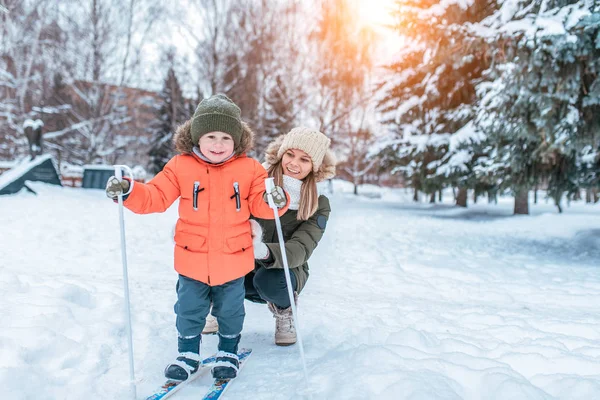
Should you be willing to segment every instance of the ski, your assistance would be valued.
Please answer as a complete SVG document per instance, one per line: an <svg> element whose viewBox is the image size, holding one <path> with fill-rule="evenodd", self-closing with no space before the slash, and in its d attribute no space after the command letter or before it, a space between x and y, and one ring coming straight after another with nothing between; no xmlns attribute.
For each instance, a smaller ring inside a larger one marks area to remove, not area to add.
<svg viewBox="0 0 600 400"><path fill-rule="evenodd" d="M202 400L214 400L221 399L223 395L233 380L216 380L211 386L204 396ZM239 373L252 352L252 349L241 349L238 354L239 362L240 362L238 372Z"/></svg>
<svg viewBox="0 0 600 400"><path fill-rule="evenodd" d="M191 375L187 380L183 381L168 379L162 385L155 393L150 396L145 399L147 400L159 400L166 399L170 397L175 393L187 385L201 375L206 371L209 370L208 366L216 361L216 353L211 356L203 359L200 367L197 372Z"/></svg>

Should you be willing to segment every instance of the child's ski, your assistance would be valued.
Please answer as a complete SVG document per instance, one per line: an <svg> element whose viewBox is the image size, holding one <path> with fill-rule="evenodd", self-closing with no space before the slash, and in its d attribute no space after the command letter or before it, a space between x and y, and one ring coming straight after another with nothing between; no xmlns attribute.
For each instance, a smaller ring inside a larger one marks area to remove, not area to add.
<svg viewBox="0 0 600 400"><path fill-rule="evenodd" d="M166 399L170 397L176 392L187 385L201 375L206 371L209 370L209 365L214 363L216 360L216 354L209 357L202 360L202 364L196 373L192 374L187 380L183 381L179 381L175 380L167 379L164 383L155 393L145 399L148 400L161 400Z"/></svg>
<svg viewBox="0 0 600 400"><path fill-rule="evenodd" d="M211 386L204 396L202 400L212 400L221 399L223 394L230 385L233 380L216 380ZM241 349L238 353L239 363L240 361L238 372L239 373L252 352L252 349Z"/></svg>

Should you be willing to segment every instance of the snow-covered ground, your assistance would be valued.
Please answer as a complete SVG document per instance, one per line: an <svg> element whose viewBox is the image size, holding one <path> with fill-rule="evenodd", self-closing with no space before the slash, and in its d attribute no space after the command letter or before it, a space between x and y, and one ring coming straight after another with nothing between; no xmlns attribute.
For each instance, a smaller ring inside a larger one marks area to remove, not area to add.
<svg viewBox="0 0 600 400"><path fill-rule="evenodd" d="M337 181L327 233L311 260L311 277L299 303L310 385L306 387L296 346L281 348L273 345L274 321L266 307L249 302L241 346L254 348L254 354L228 394L231 399L527 399L600 399L600 205L573 204L560 216L551 204L531 205L532 216L512 216L512 199L502 199L498 205L476 204L465 210L452 207L450 195L442 205L413 204L407 191L364 188L366 192L382 194L380 199L340 194L341 183ZM103 191L61 188L34 183L38 196L26 193L0 197L0 384L4 399L126 399L128 391L128 366L117 206L105 198ZM138 398L142 399L161 383L164 366L174 358L176 345L173 308L175 296L171 233L177 210L173 207L163 214L140 216L126 212L134 348ZM207 376L175 395L181 399L198 399L210 381ZM205 337L203 355L214 353L217 337Z"/></svg>

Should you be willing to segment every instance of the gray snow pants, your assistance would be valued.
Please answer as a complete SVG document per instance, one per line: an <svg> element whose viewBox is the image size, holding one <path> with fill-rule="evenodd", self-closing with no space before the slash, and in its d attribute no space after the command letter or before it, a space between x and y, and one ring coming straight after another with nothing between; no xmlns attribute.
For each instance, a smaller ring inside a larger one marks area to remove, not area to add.
<svg viewBox="0 0 600 400"><path fill-rule="evenodd" d="M176 315L176 326L180 337L189 338L200 335L205 325L212 300L212 315L216 317L219 325L219 335L224 338L234 338L240 335L245 317L244 301L245 291L243 277L237 279L218 286L211 286L179 274L177 286L177 293L178 299L174 307Z"/></svg>

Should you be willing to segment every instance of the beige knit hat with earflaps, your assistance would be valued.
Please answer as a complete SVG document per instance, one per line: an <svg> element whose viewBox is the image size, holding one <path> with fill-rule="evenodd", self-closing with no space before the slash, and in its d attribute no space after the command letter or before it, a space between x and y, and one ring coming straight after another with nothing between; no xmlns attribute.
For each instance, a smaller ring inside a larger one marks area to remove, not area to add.
<svg viewBox="0 0 600 400"><path fill-rule="evenodd" d="M326 153L330 146L331 140L322 133L317 130L304 127L296 127L284 136L282 143L277 154L277 158L281 159L284 153L289 149L300 149L307 153L311 158L314 172L318 171L322 163Z"/></svg>

